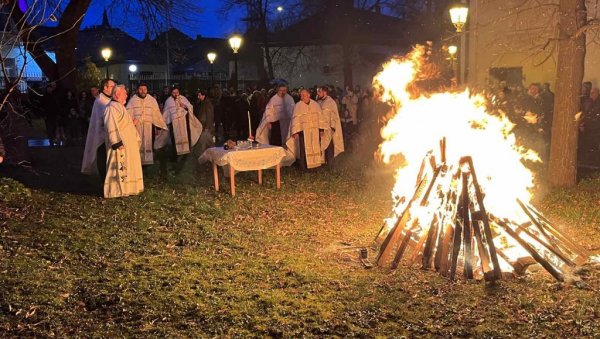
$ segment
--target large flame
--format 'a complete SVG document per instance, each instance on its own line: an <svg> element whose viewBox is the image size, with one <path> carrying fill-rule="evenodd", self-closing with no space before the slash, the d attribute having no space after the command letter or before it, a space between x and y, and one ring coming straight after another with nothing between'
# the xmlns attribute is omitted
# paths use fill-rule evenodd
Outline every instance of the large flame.
<svg viewBox="0 0 600 339"><path fill-rule="evenodd" d="M526 203L530 201L534 180L532 172L525 167L523 160L539 161L537 154L516 144L516 138L512 131L514 125L504 114L490 114L486 109L486 99L481 95L471 93L467 90L460 92L431 93L415 95L412 89L421 70L425 47L419 46L405 58L394 59L384 65L384 70L375 77L374 82L385 89L384 100L393 100L396 112L382 130L383 142L380 149L384 162L388 163L396 156L401 155L404 161L396 173L396 183L392 193L395 200L411 196L415 188L415 179L419 173L422 160L431 150L439 151L439 143L444 137L446 141L446 158L448 164L458 164L461 157L469 155L473 158L481 186L485 194L486 207L492 214L504 216L518 221L524 218L516 202L517 198Z"/></svg>

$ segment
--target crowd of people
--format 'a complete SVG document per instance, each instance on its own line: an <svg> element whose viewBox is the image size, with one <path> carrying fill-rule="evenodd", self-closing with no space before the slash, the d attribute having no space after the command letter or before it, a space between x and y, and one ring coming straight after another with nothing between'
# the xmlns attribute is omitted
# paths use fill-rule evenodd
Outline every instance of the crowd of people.
<svg viewBox="0 0 600 339"><path fill-rule="evenodd" d="M521 144L540 153L544 161L548 159L552 128L552 122L554 110L555 95L551 90L549 83L532 83L525 89L522 85L510 86L504 81L500 81L489 91L492 108L504 112L515 125L514 131ZM591 82L583 82L580 100L581 116L578 125L579 129L578 160L579 166L586 166L594 168L600 167L600 99L599 101L600 91L597 87L593 87Z"/></svg>
<svg viewBox="0 0 600 339"><path fill-rule="evenodd" d="M331 86L295 89L289 92L286 84L280 84L269 90L229 91L214 87L207 90L199 90L193 95L186 95L177 87L165 87L161 96L149 94L147 84L139 84L134 95L129 96L125 87L117 84L112 79L104 79L98 89L93 88L90 97L95 98L89 114L78 116L73 115L73 119L85 119L89 126L84 133L75 135L87 135L81 171L86 174L98 174L102 184L104 197L119 197L137 194L143 190L143 166L150 166L158 161L161 177L167 180L169 172L179 173L190 156L195 160L209 147L224 143L228 140L253 140L259 143L281 146L287 151L288 159L283 163L290 165L294 162L301 170L308 170L322 165L333 166L334 158L344 151L358 135L362 136L365 151L374 153L378 144L379 119L391 109L384 102L376 106L374 98L358 88L337 89L341 95ZM46 118L49 137L55 126ZM79 107L77 100L70 107ZM56 125L56 136L61 133ZM359 134L359 126L363 127Z"/></svg>
<svg viewBox="0 0 600 339"><path fill-rule="evenodd" d="M179 173L190 156L195 160L206 148L224 144L228 140L240 140L253 139L262 144L278 145L285 148L302 170L326 165L332 166L335 157L345 151L359 154L358 158L368 161L376 151L380 141L379 131L392 107L380 99L381 95L377 90L346 87L345 89L328 85L289 89L286 84L279 84L267 89L250 88L245 90L223 89L217 86L187 94L177 87L164 87L162 93L151 93L147 85L139 84L134 93L106 78L102 83L76 95L71 91L62 91L53 84L47 85L38 103L45 123L47 135L53 145L70 144L81 145L85 139L85 149L82 172L87 174L98 173L105 186L104 196L126 196L128 179L134 184L130 190L135 195L143 186L136 183L142 176L141 166L149 166L159 162L159 174L166 179L169 172ZM526 89L521 86L510 86L501 80L489 92L491 109L505 113L515 125L515 132L521 144L537 151L547 160L552 130L551 125L554 108L554 95L549 84L532 83ZM579 160L584 165L600 167L600 99L600 90L586 81L581 97L582 118L580 124ZM125 158L134 153L124 151L125 144L108 142L130 134L124 130L132 129L136 133L131 133L129 143L137 137L140 143L135 147L138 159L129 164ZM6 146L15 147L5 135L4 146L0 140L0 159L4 160ZM18 96L12 96L13 104L6 107L23 107ZM119 125L125 119L131 121L131 126ZM116 121L106 120L107 116L117 117ZM11 115L11 109L5 109L4 115ZM122 193L114 193L117 186Z"/></svg>

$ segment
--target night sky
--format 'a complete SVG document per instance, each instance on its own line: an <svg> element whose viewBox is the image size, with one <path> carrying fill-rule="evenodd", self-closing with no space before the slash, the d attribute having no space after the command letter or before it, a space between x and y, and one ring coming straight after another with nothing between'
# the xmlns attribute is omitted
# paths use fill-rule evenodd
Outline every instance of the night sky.
<svg viewBox="0 0 600 339"><path fill-rule="evenodd" d="M195 15L190 15L193 22L189 22L181 24L174 22L173 26L193 38L199 34L205 37L226 37L235 32L243 32L245 29L245 23L241 21L243 14L242 10L237 9L226 17L221 16L218 11L222 1L216 0L202 1L200 6L203 8L203 12ZM126 24L122 14L113 12L110 20L112 26L116 26L139 40L143 39L145 34L143 26L135 26L130 24ZM104 8L104 1L92 1L90 8L83 19L82 28L100 24L102 20L102 15Z"/></svg>

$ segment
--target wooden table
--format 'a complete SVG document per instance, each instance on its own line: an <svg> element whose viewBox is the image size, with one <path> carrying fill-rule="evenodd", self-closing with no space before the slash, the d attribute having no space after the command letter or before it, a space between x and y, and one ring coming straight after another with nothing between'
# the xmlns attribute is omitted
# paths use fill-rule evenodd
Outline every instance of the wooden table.
<svg viewBox="0 0 600 339"><path fill-rule="evenodd" d="M262 170L267 169L274 168L276 172L276 183L278 190L281 186L280 167L281 160L286 157L286 152L282 147L267 145L260 145L258 148L226 150L222 147L213 147L208 149L200 156L199 161L204 162L211 161L213 168L215 191L219 191L218 166L229 166L229 172L231 191L232 196L235 196L235 172L250 171L258 170L258 183L262 185Z"/></svg>

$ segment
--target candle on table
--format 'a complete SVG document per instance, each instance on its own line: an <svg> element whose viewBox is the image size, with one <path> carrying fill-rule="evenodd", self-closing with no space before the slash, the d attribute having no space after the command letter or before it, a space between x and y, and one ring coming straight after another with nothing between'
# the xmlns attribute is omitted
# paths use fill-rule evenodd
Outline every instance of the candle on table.
<svg viewBox="0 0 600 339"><path fill-rule="evenodd" d="M249 133L249 138L252 138L252 134L251 121L250 113L251 112L247 111L248 113L248 117Z"/></svg>

